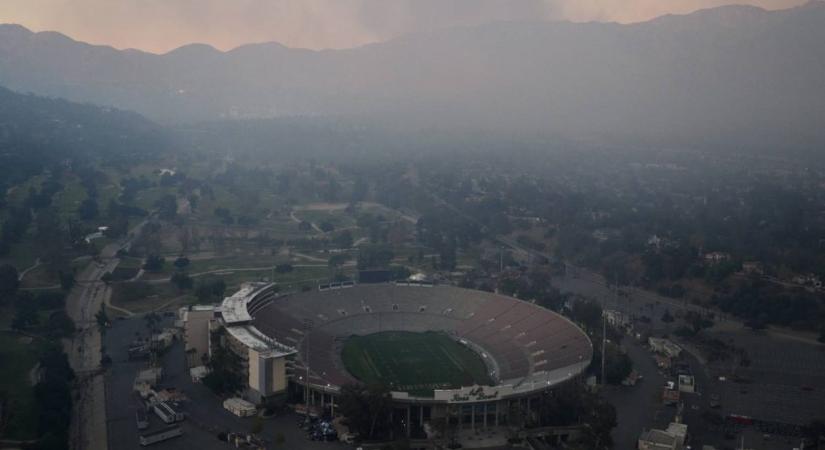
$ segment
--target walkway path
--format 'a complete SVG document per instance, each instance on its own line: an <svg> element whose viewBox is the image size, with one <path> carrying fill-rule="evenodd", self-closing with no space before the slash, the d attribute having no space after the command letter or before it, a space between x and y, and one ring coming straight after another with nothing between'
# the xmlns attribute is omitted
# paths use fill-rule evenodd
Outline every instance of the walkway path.
<svg viewBox="0 0 825 450"><path fill-rule="evenodd" d="M37 258L32 266L27 268L21 272L20 273L18 277L18 281L22 282L25 276L31 271L35 269L41 265L41 261L40 258Z"/></svg>

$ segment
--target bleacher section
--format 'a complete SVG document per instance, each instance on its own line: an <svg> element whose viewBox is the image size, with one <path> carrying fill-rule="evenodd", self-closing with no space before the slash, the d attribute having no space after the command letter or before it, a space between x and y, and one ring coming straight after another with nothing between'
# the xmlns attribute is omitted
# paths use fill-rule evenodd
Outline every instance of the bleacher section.
<svg viewBox="0 0 825 450"><path fill-rule="evenodd" d="M311 380L314 384L339 386L354 380L345 370L340 359L340 347L345 339L353 335L362 335L391 330L423 332L437 330L446 332L458 339L465 339L491 356L497 362L499 383L517 386L527 383L551 383L568 373L581 371L582 363L591 360L592 346L586 335L576 326L560 315L535 305L502 295L447 286L392 283L319 290L277 297L274 293L262 292L248 303L254 326L272 339L298 349L301 354L295 364L295 372L306 369L303 358L309 336Z"/></svg>

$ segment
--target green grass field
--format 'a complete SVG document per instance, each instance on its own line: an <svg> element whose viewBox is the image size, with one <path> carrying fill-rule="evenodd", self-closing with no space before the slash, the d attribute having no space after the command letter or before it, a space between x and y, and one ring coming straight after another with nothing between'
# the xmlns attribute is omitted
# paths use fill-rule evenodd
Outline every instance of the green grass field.
<svg viewBox="0 0 825 450"><path fill-rule="evenodd" d="M389 385L393 390L403 391L420 396L433 396L433 389L447 389L476 384L483 385L492 384L485 363L478 354L443 333L435 332L418 333L393 331L373 334L365 336L352 336L345 342L342 352L342 359L347 370L355 377L365 383L381 383Z"/></svg>

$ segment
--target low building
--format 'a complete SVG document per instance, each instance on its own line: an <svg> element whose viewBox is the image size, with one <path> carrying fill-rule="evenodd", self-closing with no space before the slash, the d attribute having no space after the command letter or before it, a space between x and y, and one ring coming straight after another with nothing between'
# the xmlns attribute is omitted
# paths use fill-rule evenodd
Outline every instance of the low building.
<svg viewBox="0 0 825 450"><path fill-rule="evenodd" d="M764 274L764 270L762 264L758 261L746 261L742 263L742 272L746 274L753 274L760 275Z"/></svg>
<svg viewBox="0 0 825 450"><path fill-rule="evenodd" d="M655 354L653 356L657 366L658 367L665 370L670 369L672 365L672 361L670 357L665 355Z"/></svg>
<svg viewBox="0 0 825 450"><path fill-rule="evenodd" d="M171 347L171 346L177 338L177 332L172 329L165 329L159 333L152 336L152 344L155 349L165 349Z"/></svg>
<svg viewBox="0 0 825 450"><path fill-rule="evenodd" d="M803 275L798 275L793 277L792 281L797 284L808 287L812 287L816 289L821 289L823 285L822 281L814 274L807 274Z"/></svg>
<svg viewBox="0 0 825 450"><path fill-rule="evenodd" d="M650 429L642 432L638 440L638 450L674 450L681 449L681 446L677 445L679 439L663 430Z"/></svg>
<svg viewBox="0 0 825 450"><path fill-rule="evenodd" d="M676 437L680 446L684 447L687 439L687 435L688 425L678 422L671 422L665 431L670 434Z"/></svg>
<svg viewBox="0 0 825 450"><path fill-rule="evenodd" d="M685 393L695 393L695 380L693 376L689 375L678 375L678 391Z"/></svg>
<svg viewBox="0 0 825 450"><path fill-rule="evenodd" d="M235 415L239 417L249 417L253 416L257 414L257 410L254 404L240 398L228 398L223 403L223 407Z"/></svg>
<svg viewBox="0 0 825 450"><path fill-rule="evenodd" d="M731 259L731 255L724 252L716 252L711 252L704 255L703 257L706 263L711 264L718 264L729 261Z"/></svg>
<svg viewBox="0 0 825 450"><path fill-rule="evenodd" d="M200 383L206 375L210 372L206 366L197 366L190 369L190 376L193 383Z"/></svg>
<svg viewBox="0 0 825 450"><path fill-rule="evenodd" d="M670 423L666 430L651 429L643 431L638 440L638 450L681 450L685 448L685 443L687 436L687 425L678 422Z"/></svg>
<svg viewBox="0 0 825 450"><path fill-rule="evenodd" d="M648 341L650 346L653 351L658 353L663 354L671 358L678 358L681 353L682 348L668 339L660 338L650 337Z"/></svg>
<svg viewBox="0 0 825 450"><path fill-rule="evenodd" d="M606 320L609 324L615 327L619 328L623 328L633 325L629 315L620 311L614 310L604 310L603 313Z"/></svg>
<svg viewBox="0 0 825 450"><path fill-rule="evenodd" d="M149 369L143 370L137 374L133 383L133 389L145 397L151 389L159 383L162 378L162 368L153 368Z"/></svg>

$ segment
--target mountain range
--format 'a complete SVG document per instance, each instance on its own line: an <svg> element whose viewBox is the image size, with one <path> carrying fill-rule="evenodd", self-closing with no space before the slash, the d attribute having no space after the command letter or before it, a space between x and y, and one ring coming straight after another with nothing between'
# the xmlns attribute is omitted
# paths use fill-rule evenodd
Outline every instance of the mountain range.
<svg viewBox="0 0 825 450"><path fill-rule="evenodd" d="M815 0L803 6L774 12L746 6L719 7L681 16L665 16L639 24L544 22L505 22L407 35L387 42L350 49L315 51L288 48L275 43L246 45L224 53L206 45L189 45L161 55L86 44L54 32L35 33L16 25L0 25L0 85L19 91L133 110L161 123L187 123L231 118L340 117L414 129L482 130L602 139L621 139L662 144L811 147L825 146L825 2Z"/></svg>

